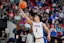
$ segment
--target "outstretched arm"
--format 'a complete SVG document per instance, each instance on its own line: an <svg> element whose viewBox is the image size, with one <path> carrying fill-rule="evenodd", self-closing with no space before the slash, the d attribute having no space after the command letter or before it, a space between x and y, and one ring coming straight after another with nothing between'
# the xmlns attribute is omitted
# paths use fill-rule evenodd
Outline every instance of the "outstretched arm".
<svg viewBox="0 0 64 43"><path fill-rule="evenodd" d="M20 12L23 13L19 15L24 16L22 17L26 18L27 22L30 24L34 23L32 22L34 21L30 20L30 18L24 13L22 9L20 9Z"/></svg>
<svg viewBox="0 0 64 43"><path fill-rule="evenodd" d="M43 26L48 35L47 38L48 42L49 41L51 40L50 36L50 32L47 26L45 26L47 25L43 23Z"/></svg>

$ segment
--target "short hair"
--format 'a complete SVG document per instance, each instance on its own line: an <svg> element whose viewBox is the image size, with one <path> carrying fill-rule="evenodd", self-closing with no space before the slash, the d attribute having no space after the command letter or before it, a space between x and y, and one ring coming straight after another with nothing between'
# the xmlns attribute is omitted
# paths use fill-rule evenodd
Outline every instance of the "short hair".
<svg viewBox="0 0 64 43"><path fill-rule="evenodd" d="M37 16L41 19L39 20L42 21L42 16L37 14L35 14L33 18L36 16Z"/></svg>

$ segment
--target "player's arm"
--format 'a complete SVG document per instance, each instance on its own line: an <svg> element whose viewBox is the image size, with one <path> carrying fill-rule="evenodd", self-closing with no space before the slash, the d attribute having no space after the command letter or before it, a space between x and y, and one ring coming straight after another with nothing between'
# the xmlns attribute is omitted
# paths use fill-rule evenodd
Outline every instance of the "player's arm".
<svg viewBox="0 0 64 43"><path fill-rule="evenodd" d="M50 36L50 32L48 26L47 28L46 24L43 23L43 26L48 35L47 38L48 42L49 41L51 40Z"/></svg>
<svg viewBox="0 0 64 43"><path fill-rule="evenodd" d="M26 18L27 22L30 24L34 23L32 22L34 21L30 20L30 18L24 13L22 9L20 9L20 12L23 13L19 15L24 16L22 17Z"/></svg>

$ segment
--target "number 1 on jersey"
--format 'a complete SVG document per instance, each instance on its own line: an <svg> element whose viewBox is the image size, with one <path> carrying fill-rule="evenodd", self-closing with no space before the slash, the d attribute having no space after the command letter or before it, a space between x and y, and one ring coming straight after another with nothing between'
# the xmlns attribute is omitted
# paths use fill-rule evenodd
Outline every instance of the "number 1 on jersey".
<svg viewBox="0 0 64 43"><path fill-rule="evenodd" d="M36 27L36 31L37 33L37 29Z"/></svg>

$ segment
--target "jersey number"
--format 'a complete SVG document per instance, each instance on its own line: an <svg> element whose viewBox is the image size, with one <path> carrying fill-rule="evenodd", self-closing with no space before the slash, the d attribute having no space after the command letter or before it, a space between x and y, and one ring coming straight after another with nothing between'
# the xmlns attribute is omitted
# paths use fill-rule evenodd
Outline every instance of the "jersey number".
<svg viewBox="0 0 64 43"><path fill-rule="evenodd" d="M36 31L37 33L37 29L36 27Z"/></svg>

